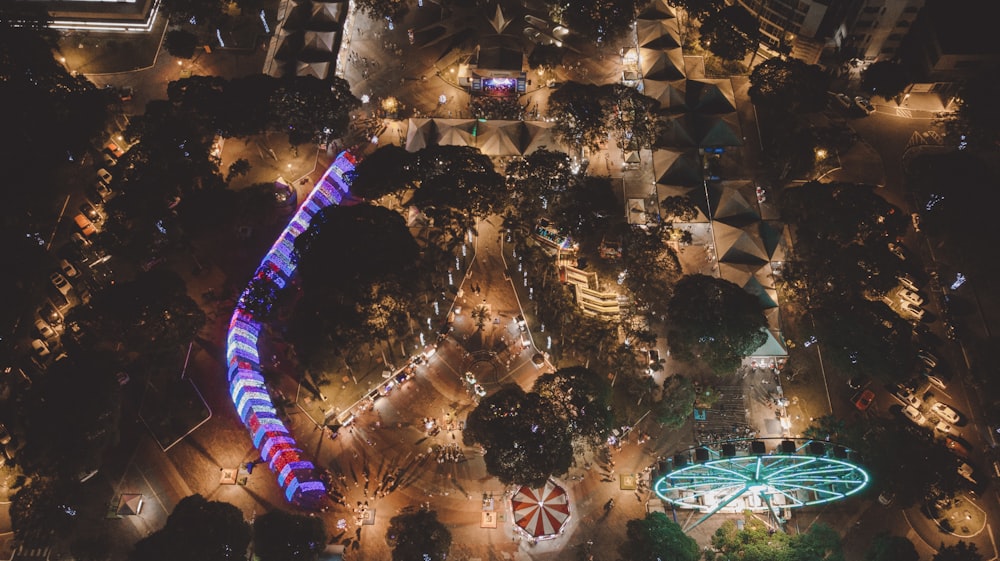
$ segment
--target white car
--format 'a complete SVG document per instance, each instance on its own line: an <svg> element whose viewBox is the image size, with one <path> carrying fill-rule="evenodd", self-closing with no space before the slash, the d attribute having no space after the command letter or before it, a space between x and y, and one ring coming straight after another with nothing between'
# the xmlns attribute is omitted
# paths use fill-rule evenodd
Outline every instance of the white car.
<svg viewBox="0 0 1000 561"><path fill-rule="evenodd" d="M924 423L927 419L914 407L910 406L906 406L903 410L903 414L910 420L914 423L920 425Z"/></svg>
<svg viewBox="0 0 1000 561"><path fill-rule="evenodd" d="M932 413L936 414L946 421L953 424L958 423L960 418L957 412L945 403L939 402L934 404L931 408Z"/></svg>
<svg viewBox="0 0 1000 561"><path fill-rule="evenodd" d="M906 261L906 255L901 244L897 244L890 241L887 246L890 252L894 255L901 260Z"/></svg>
<svg viewBox="0 0 1000 561"><path fill-rule="evenodd" d="M79 274L78 270L66 259L62 259L59 263L59 268L63 275L68 278L76 278Z"/></svg>
<svg viewBox="0 0 1000 561"><path fill-rule="evenodd" d="M829 92L828 93L834 100L838 104L843 108L846 109L850 108L852 104L851 98L845 94L841 93Z"/></svg>
<svg viewBox="0 0 1000 561"><path fill-rule="evenodd" d="M936 376L925 373L924 372L924 376L928 383L938 388L943 390L947 387L945 382L940 378Z"/></svg>
<svg viewBox="0 0 1000 561"><path fill-rule="evenodd" d="M105 168L100 168L97 173L99 179L106 185L110 185L112 181L113 177Z"/></svg>
<svg viewBox="0 0 1000 561"><path fill-rule="evenodd" d="M94 189L96 193L101 200L101 202L106 202L112 198L113 193L107 184L100 180L95 183Z"/></svg>
<svg viewBox="0 0 1000 561"><path fill-rule="evenodd" d="M35 330L45 343L49 343L58 339L58 335L56 332L48 323L41 319L35 319L34 326Z"/></svg>
<svg viewBox="0 0 1000 561"><path fill-rule="evenodd" d="M862 96L856 96L854 99L854 105L857 107L867 115L868 115L875 111L875 109L868 99Z"/></svg>
<svg viewBox="0 0 1000 561"><path fill-rule="evenodd" d="M51 353L48 346L42 340L36 339L31 342L32 351L36 359L43 359L49 356Z"/></svg>
<svg viewBox="0 0 1000 561"><path fill-rule="evenodd" d="M903 313L904 317L908 316L917 321L922 320L924 313L923 309L909 301L905 301L900 304L900 308Z"/></svg>
<svg viewBox="0 0 1000 561"><path fill-rule="evenodd" d="M938 367L938 361L936 357L932 354L924 350L920 350L917 354L918 358L926 364L928 368L932 369Z"/></svg>
<svg viewBox="0 0 1000 561"><path fill-rule="evenodd" d="M938 433L939 432L946 434L952 434L953 426L946 422L941 421L936 424L935 429Z"/></svg>
<svg viewBox="0 0 1000 561"><path fill-rule="evenodd" d="M50 280L54 287L64 296L68 296L68 295L72 289L71 285L61 273L55 272L50 275Z"/></svg>
<svg viewBox="0 0 1000 561"><path fill-rule="evenodd" d="M903 288L899 291L898 295L901 300L910 302L917 306L921 306L924 302L923 298L915 292L907 289Z"/></svg>
<svg viewBox="0 0 1000 561"><path fill-rule="evenodd" d="M905 288L909 290L918 293L919 289L914 280L914 279L907 274L903 274L896 277L900 285Z"/></svg>
<svg viewBox="0 0 1000 561"><path fill-rule="evenodd" d="M914 231L918 233L921 231L920 227L921 219L920 214L914 211L911 215L911 221Z"/></svg>

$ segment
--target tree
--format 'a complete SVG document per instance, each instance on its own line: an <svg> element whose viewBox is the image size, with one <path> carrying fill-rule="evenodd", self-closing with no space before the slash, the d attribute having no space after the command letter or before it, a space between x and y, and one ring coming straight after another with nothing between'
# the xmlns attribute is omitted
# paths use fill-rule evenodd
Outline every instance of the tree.
<svg viewBox="0 0 1000 561"><path fill-rule="evenodd" d="M759 348L767 339L766 331L767 323L756 297L748 293L735 284L723 279L697 274L683 277L677 284L667 306L670 323L668 338L671 350L677 357L687 360L700 357L718 373L730 373L738 367L741 360Z"/></svg>
<svg viewBox="0 0 1000 561"><path fill-rule="evenodd" d="M971 150L994 150L1000 142L1000 108L995 101L1000 97L1000 84L987 73L975 75L962 85L957 100L957 118L950 119L945 123L949 132L949 139L954 146L964 142Z"/></svg>
<svg viewBox="0 0 1000 561"><path fill-rule="evenodd" d="M386 535L386 542L393 548L392 561L410 561L414 560L429 561L444 561L451 547L452 537L450 532L445 525L438 521L436 512L422 509L414 512L407 512L391 518Z"/></svg>
<svg viewBox="0 0 1000 561"><path fill-rule="evenodd" d="M175 24L197 24L212 25L220 21L224 15L223 3L218 0L168 0L163 4L170 16L170 21Z"/></svg>
<svg viewBox="0 0 1000 561"><path fill-rule="evenodd" d="M682 426L691 416L694 408L695 394L693 383L688 377L678 374L674 374L666 379L659 399L654 401L652 412L657 422L669 428L676 428Z"/></svg>
<svg viewBox="0 0 1000 561"><path fill-rule="evenodd" d="M464 436L467 444L478 443L486 450L484 459L488 473L498 478L502 483L539 487L552 475L566 473L572 460L572 435L566 422L557 415L552 403L537 393L525 393L518 385L504 385L495 393L484 398L468 416Z"/></svg>
<svg viewBox="0 0 1000 561"><path fill-rule="evenodd" d="M651 512L643 519L632 519L627 522L627 538L619 547L624 558L635 561L658 561L664 559L675 561L695 561L700 558L700 549L696 541L684 533L681 527L661 512Z"/></svg>
<svg viewBox="0 0 1000 561"><path fill-rule="evenodd" d="M712 537L711 542L717 553L706 555L706 559L713 561L721 561L725 559L741 559L747 561L771 561L775 560L808 561L823 559L831 561L843 561L839 534L827 525L820 523L811 525L806 532L791 536L783 532L775 531L756 517L746 516L744 530L737 530L735 521L726 521Z"/></svg>
<svg viewBox="0 0 1000 561"><path fill-rule="evenodd" d="M736 61L743 59L757 48L760 38L759 25L756 17L740 5L731 5L706 16L702 21L700 29L700 42L702 46L721 58Z"/></svg>
<svg viewBox="0 0 1000 561"><path fill-rule="evenodd" d="M77 485L66 482L71 480L55 480L43 477L35 477L12 496L9 509L11 525L18 539L25 543L48 542L52 535L66 535L75 527L79 519L75 515Z"/></svg>
<svg viewBox="0 0 1000 561"><path fill-rule="evenodd" d="M863 71L861 78L861 87L887 100L900 95L911 82L909 74L905 66L901 63L890 61L879 61L871 64Z"/></svg>
<svg viewBox="0 0 1000 561"><path fill-rule="evenodd" d="M638 8L644 3L637 0L602 0L594 2L571 2L566 4L550 2L563 9L561 17L567 26L577 32L593 40L598 44L621 35L635 18Z"/></svg>
<svg viewBox="0 0 1000 561"><path fill-rule="evenodd" d="M882 533L875 537L875 538L865 554L865 561L919 561L919 556L912 542L907 537L891 535L887 533Z"/></svg>
<svg viewBox="0 0 1000 561"><path fill-rule="evenodd" d="M620 198L615 195L610 178L597 176L586 175L574 182L568 190L560 195L553 206L551 215L571 237L585 246L594 245L604 238L615 220L622 215L623 211Z"/></svg>
<svg viewBox="0 0 1000 561"><path fill-rule="evenodd" d="M530 68L534 70L543 69L550 70L559 66L562 62L564 55L563 49L554 45L541 44L534 47L528 56L527 62Z"/></svg>
<svg viewBox="0 0 1000 561"><path fill-rule="evenodd" d="M613 84L603 87L604 101L611 108L607 112L610 116L609 123L617 133L619 147L624 150L635 150L651 147L659 134L659 122L657 115L660 105L659 101L643 94L634 88L619 84Z"/></svg>
<svg viewBox="0 0 1000 561"><path fill-rule="evenodd" d="M350 176L352 194L363 199L373 201L389 194L397 194L408 188L413 188L416 175L413 166L413 156L402 147L390 144L381 147L362 159Z"/></svg>
<svg viewBox="0 0 1000 561"><path fill-rule="evenodd" d="M251 540L251 530L239 509L229 503L207 500L198 493L184 498L177 504L163 528L137 542L129 557L130 561L175 561L179 559L196 559L206 561L235 561L244 559Z"/></svg>
<svg viewBox="0 0 1000 561"><path fill-rule="evenodd" d="M803 113L819 111L826 107L830 78L818 65L808 65L797 59L788 59L772 58L757 65L750 74L750 87L748 93L753 103L762 109L777 112Z"/></svg>
<svg viewBox="0 0 1000 561"><path fill-rule="evenodd" d="M475 224L475 219L492 215L502 208L507 199L504 179L496 171L490 158L482 154L477 148L465 146L432 146L418 151L415 156L420 185L408 203L417 206L434 221L434 225L447 231L454 238L460 237Z"/></svg>
<svg viewBox="0 0 1000 561"><path fill-rule="evenodd" d="M347 129L350 112L360 107L362 102L351 94L349 83L338 77L327 80L321 80L312 76L296 76L287 79L276 89L270 100L271 116L273 122L279 129L288 131L290 142L294 145L316 141L322 138L341 136Z"/></svg>
<svg viewBox="0 0 1000 561"><path fill-rule="evenodd" d="M197 44L197 36L190 32L185 30L172 30L167 32L164 42L164 47L169 54L177 58L185 59L189 59L193 58ZM212 4L212 2L206 2L205 4Z"/></svg>
<svg viewBox="0 0 1000 561"><path fill-rule="evenodd" d="M80 311L79 318L88 332L98 334L111 344L121 344L124 348L150 359L164 353L173 353L193 339L205 323L206 315L188 295L185 281L174 272L164 269L156 268L146 272L139 273L134 280L118 283L95 295L91 307Z"/></svg>
<svg viewBox="0 0 1000 561"><path fill-rule="evenodd" d="M393 20L398 21L405 15L408 10L406 2L399 0L357 0L357 8L376 20Z"/></svg>
<svg viewBox="0 0 1000 561"><path fill-rule="evenodd" d="M721 10L725 5L724 0L667 0L668 4L676 8L680 8L686 11L691 18L698 19L702 19Z"/></svg>
<svg viewBox="0 0 1000 561"><path fill-rule="evenodd" d="M976 544L964 541L960 541L954 545L946 545L942 543L937 554L933 557L932 561L982 561L983 557L978 551Z"/></svg>
<svg viewBox="0 0 1000 561"><path fill-rule="evenodd" d="M623 236L623 260L625 267L625 284L640 305L647 308L653 316L662 318L668 314L668 303L676 281L681 276L681 268L676 253L666 243L667 230L659 225L644 229L637 226L630 226Z"/></svg>
<svg viewBox="0 0 1000 561"><path fill-rule="evenodd" d="M663 218L672 221L685 222L689 222L695 219L698 215L698 208L691 198L686 195L670 196L663 199L660 204L660 208Z"/></svg>
<svg viewBox="0 0 1000 561"><path fill-rule="evenodd" d="M566 144L589 149L594 151L598 150L607 134L607 124L603 92L600 86L570 82L566 82L550 95L548 109L549 115L555 122L554 130L559 140Z"/></svg>
<svg viewBox="0 0 1000 561"><path fill-rule="evenodd" d="M606 436L613 422L613 415L611 409L611 386L604 377L587 368L577 366L560 369L553 373L544 374L536 379L532 391L549 401L556 410L556 415L568 423L572 435L600 443Z"/></svg>
<svg viewBox="0 0 1000 561"><path fill-rule="evenodd" d="M229 165L229 173L226 174L226 182L231 181L238 177L242 177L249 173L252 166L249 159L243 158L238 159Z"/></svg>
<svg viewBox="0 0 1000 561"><path fill-rule="evenodd" d="M281 510L273 510L255 518L253 525L254 554L262 561L315 561L326 546L327 539L323 521L319 518L289 513Z"/></svg>
<svg viewBox="0 0 1000 561"><path fill-rule="evenodd" d="M38 377L32 385L20 411L25 435L25 443L20 459L25 468L40 474L72 480L87 472L100 467L105 451L119 442L119 423L121 402L120 387L115 377L116 363L109 353L80 348L73 350L72 355L52 364L44 377Z"/></svg>

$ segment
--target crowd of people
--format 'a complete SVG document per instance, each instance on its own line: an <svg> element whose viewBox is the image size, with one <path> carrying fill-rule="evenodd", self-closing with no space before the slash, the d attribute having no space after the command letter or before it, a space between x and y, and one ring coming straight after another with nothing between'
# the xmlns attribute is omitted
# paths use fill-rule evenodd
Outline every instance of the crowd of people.
<svg viewBox="0 0 1000 561"><path fill-rule="evenodd" d="M516 97L488 96L473 96L470 102L472 114L474 118L505 120L520 120L524 118L525 107L520 104Z"/></svg>

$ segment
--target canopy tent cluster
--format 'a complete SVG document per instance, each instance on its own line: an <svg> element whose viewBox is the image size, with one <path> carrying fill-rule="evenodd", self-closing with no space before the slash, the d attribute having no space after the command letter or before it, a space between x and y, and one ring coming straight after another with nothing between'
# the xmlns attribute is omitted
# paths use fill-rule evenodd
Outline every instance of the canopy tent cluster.
<svg viewBox="0 0 1000 561"><path fill-rule="evenodd" d="M283 77L292 72L297 76L311 76L321 79L325 79L331 76L331 71L335 69L337 53L342 36L343 23L347 13L347 1L293 0L286 17L276 31L276 41L272 42L269 60L273 58L277 63L268 65L267 74L277 77Z"/></svg>
<svg viewBox="0 0 1000 561"><path fill-rule="evenodd" d="M405 147L407 151L416 152L428 146L440 145L477 147L483 154L493 157L527 155L543 147L553 149L561 149L552 132L554 124L542 121L531 122L494 120L484 121L472 119L410 118L407 124Z"/></svg>

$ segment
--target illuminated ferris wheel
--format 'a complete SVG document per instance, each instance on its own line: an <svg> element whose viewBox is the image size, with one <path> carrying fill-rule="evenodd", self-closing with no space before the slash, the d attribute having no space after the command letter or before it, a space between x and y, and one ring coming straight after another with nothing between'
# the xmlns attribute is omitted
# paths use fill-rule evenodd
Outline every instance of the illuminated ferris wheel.
<svg viewBox="0 0 1000 561"><path fill-rule="evenodd" d="M778 521L783 521L782 510L822 504L846 498L861 491L869 482L869 475L858 463L858 455L853 451L829 442L788 438L729 441L714 447L704 446L693 448L672 458L661 476L654 485L654 490L660 498L678 508L698 510L706 514L686 529L692 528L718 512L770 511Z"/></svg>

